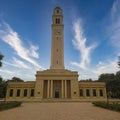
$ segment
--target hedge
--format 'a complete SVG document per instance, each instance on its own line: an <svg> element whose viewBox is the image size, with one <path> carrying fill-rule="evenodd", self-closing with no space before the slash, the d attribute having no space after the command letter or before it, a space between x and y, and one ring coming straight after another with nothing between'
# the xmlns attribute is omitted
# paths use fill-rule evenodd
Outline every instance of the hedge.
<svg viewBox="0 0 120 120"><path fill-rule="evenodd" d="M94 105L100 107L107 109L109 109L115 111L119 111L120 113L120 104L116 103L110 103L112 104L105 102L93 102Z"/></svg>
<svg viewBox="0 0 120 120"><path fill-rule="evenodd" d="M12 108L20 106L22 102L14 101L10 101L12 102L0 103L0 111Z"/></svg>

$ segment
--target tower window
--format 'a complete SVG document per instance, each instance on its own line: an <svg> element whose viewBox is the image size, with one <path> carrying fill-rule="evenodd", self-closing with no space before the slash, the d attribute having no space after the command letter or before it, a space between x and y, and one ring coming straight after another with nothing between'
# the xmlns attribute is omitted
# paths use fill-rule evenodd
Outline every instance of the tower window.
<svg viewBox="0 0 120 120"><path fill-rule="evenodd" d="M58 19L58 24L60 24L60 19Z"/></svg>
<svg viewBox="0 0 120 120"><path fill-rule="evenodd" d="M56 18L56 24L60 24L60 19L58 18Z"/></svg>
<svg viewBox="0 0 120 120"><path fill-rule="evenodd" d="M57 13L59 13L59 10L57 10Z"/></svg>

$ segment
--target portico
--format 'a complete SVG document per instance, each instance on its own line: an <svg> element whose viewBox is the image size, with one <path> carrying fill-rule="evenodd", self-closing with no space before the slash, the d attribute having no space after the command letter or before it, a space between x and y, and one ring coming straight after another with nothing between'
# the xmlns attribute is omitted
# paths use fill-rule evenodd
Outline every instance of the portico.
<svg viewBox="0 0 120 120"><path fill-rule="evenodd" d="M71 81L69 80L44 80L44 93L43 98L63 98L61 99L66 98L71 98Z"/></svg>
<svg viewBox="0 0 120 120"><path fill-rule="evenodd" d="M37 80L36 89L36 96L38 96L44 99L49 98L49 99L52 98L58 98L62 99L73 98L75 97L76 99L76 95L77 93L78 95L78 74L77 72L73 72L69 70L61 69L47 69L49 70L42 71L38 71L36 75ZM38 85L43 83L43 87L41 90ZM74 89L75 92L76 90L76 94L74 94L72 94ZM40 93L42 94L38 95L39 91L41 91Z"/></svg>

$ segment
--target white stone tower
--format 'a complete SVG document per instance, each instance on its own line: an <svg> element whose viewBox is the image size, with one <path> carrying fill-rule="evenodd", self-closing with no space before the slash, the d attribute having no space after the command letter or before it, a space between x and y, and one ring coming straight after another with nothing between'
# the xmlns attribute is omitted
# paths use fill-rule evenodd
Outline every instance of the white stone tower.
<svg viewBox="0 0 120 120"><path fill-rule="evenodd" d="M50 69L64 69L64 31L63 18L62 9L60 7L56 7L53 12L52 21L52 40L51 55L51 64Z"/></svg>

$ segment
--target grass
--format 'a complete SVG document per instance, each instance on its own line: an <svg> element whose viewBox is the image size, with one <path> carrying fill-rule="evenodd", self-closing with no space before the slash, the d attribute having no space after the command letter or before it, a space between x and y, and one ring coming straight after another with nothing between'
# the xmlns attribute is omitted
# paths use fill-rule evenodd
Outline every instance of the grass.
<svg viewBox="0 0 120 120"><path fill-rule="evenodd" d="M21 106L22 102L14 101L10 101L12 102L7 102L3 103L5 102L0 103L0 111L13 108L20 106Z"/></svg>
<svg viewBox="0 0 120 120"><path fill-rule="evenodd" d="M93 102L94 105L100 107L111 110L120 112L120 104L116 103L110 103L112 104L105 102Z"/></svg>

